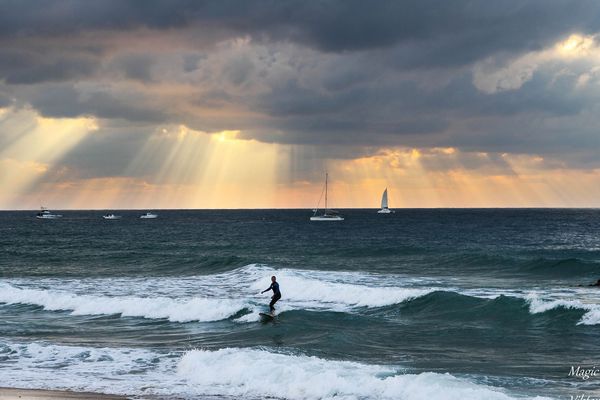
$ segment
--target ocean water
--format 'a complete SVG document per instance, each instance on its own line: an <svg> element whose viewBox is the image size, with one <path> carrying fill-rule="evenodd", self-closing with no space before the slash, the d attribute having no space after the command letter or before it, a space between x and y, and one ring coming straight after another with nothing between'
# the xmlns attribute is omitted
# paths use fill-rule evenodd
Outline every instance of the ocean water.
<svg viewBox="0 0 600 400"><path fill-rule="evenodd" d="M346 221L334 223L309 222L310 210L160 211L157 220L139 220L140 211L122 211L122 220L104 221L99 211L63 211L61 220L36 220L33 212L0 212L0 386L69 389L136 395L143 398L310 399L487 399L600 397L600 370L588 379L568 375L572 368L600 368L600 288L582 287L600 278L600 210L446 210L400 210L390 215L377 215L374 210L345 210ZM282 293L274 322L262 322L258 313L266 310L270 295L259 293L270 285L270 275L277 275Z"/></svg>

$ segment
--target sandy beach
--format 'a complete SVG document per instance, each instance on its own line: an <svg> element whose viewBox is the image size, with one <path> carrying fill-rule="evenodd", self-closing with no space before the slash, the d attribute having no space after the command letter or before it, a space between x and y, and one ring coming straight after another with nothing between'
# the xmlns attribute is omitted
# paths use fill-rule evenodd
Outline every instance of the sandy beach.
<svg viewBox="0 0 600 400"><path fill-rule="evenodd" d="M59 399L88 400L123 400L128 398L123 396L103 394L99 393L65 391L55 390L33 389L8 388L0 388L0 400L15 400L19 399L36 400Z"/></svg>

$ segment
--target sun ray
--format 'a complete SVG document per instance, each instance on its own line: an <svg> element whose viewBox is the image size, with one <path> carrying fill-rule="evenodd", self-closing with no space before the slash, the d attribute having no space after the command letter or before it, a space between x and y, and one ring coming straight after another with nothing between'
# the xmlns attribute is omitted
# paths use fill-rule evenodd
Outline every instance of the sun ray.
<svg viewBox="0 0 600 400"><path fill-rule="evenodd" d="M41 196L33 186L43 181L54 163L59 160L89 134L97 130L98 126L93 118L74 118L54 119L42 117L30 110L12 110L4 113L0 121L0 131L8 132L9 138L8 142L0 152L0 160L3 164L4 173L0 173L0 187L10 187L10 197L21 199L21 206L31 208L38 207L40 201L50 200L47 195ZM10 203L5 194L0 194L0 204ZM30 195L22 196L30 191Z"/></svg>

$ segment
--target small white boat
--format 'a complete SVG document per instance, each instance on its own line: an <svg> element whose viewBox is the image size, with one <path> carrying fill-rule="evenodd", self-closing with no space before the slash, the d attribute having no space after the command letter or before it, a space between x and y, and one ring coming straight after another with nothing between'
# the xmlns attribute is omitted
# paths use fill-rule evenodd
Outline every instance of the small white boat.
<svg viewBox="0 0 600 400"><path fill-rule="evenodd" d="M314 212L313 216L309 219L312 221L343 221L344 219L337 211L328 209L328 173L326 173L325 186L324 190L325 194L325 208L322 214L317 215L318 211L318 206L313 210Z"/></svg>
<svg viewBox="0 0 600 400"><path fill-rule="evenodd" d="M41 219L57 219L62 217L62 215L56 214L52 214L47 208L43 207L41 207L41 211L36 214L36 218Z"/></svg>
<svg viewBox="0 0 600 400"><path fill-rule="evenodd" d="M388 206L388 195L387 188L386 188L383 193L381 201L381 209L377 212L380 214L387 214L394 213L394 211L389 209Z"/></svg>
<svg viewBox="0 0 600 400"><path fill-rule="evenodd" d="M309 219L312 221L342 221L345 219L336 211L332 210L328 210L323 213L324 214L318 215L314 215Z"/></svg>
<svg viewBox="0 0 600 400"><path fill-rule="evenodd" d="M103 216L104 219L107 220L112 220L121 219L121 216L115 215L111 213Z"/></svg>
<svg viewBox="0 0 600 400"><path fill-rule="evenodd" d="M140 216L141 219L154 219L158 217L158 215L151 212L147 212L147 213Z"/></svg>

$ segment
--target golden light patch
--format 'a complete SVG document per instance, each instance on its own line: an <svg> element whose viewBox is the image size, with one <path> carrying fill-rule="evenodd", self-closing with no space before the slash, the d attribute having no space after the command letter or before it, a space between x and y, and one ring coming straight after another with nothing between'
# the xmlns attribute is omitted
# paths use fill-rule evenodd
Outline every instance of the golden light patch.
<svg viewBox="0 0 600 400"><path fill-rule="evenodd" d="M226 130L216 134L216 138L221 142L229 141L231 140L235 140L238 135L239 135L240 131L238 130Z"/></svg>
<svg viewBox="0 0 600 400"><path fill-rule="evenodd" d="M415 159L419 159L421 157L421 153L420 151L416 149L412 149L411 152L411 158Z"/></svg>
<svg viewBox="0 0 600 400"><path fill-rule="evenodd" d="M593 36L585 36L578 34L572 34L570 37L556 45L556 49L559 54L564 57L572 57L588 55L595 47L595 41Z"/></svg>

